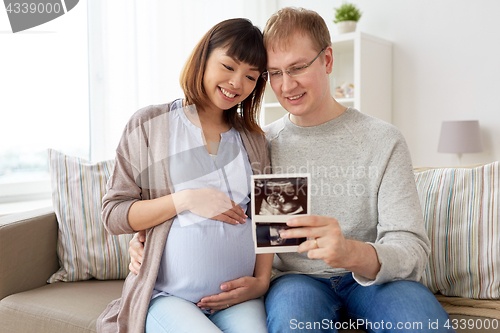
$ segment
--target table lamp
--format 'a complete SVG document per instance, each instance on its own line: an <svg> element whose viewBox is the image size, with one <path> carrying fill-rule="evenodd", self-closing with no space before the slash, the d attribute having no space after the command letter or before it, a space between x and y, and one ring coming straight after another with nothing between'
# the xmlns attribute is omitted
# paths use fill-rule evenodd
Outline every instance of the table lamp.
<svg viewBox="0 0 500 333"><path fill-rule="evenodd" d="M483 151L483 147L478 120L470 120L466 121L443 121L440 136L438 147L438 152L443 153L454 153L458 155L459 166L461 163L461 158L463 153L478 153Z"/></svg>

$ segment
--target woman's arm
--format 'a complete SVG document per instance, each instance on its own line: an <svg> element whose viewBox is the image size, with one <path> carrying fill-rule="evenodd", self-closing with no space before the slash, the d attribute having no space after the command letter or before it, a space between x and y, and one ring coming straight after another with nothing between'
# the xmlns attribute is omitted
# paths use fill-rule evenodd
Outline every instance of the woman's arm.
<svg viewBox="0 0 500 333"><path fill-rule="evenodd" d="M266 293L269 286L271 275L272 266L274 255L274 253L268 253L266 254L256 254L256 261L254 273L254 277L260 280L262 289L261 291L261 295L256 296L259 297Z"/></svg>
<svg viewBox="0 0 500 333"><path fill-rule="evenodd" d="M128 221L131 227L135 231L144 230L160 224L169 219L175 216L179 213L187 209L187 197L188 191L180 191L180 192L149 200L141 200L133 203L128 213Z"/></svg>
<svg viewBox="0 0 500 333"><path fill-rule="evenodd" d="M188 210L195 214L235 225L241 223L245 223L246 216L243 208L235 203L227 196L223 192L210 188L204 188L193 190L185 190L181 191L155 199L137 201L132 204L128 213L128 219L130 227L135 231L144 230L162 223L183 211Z"/></svg>

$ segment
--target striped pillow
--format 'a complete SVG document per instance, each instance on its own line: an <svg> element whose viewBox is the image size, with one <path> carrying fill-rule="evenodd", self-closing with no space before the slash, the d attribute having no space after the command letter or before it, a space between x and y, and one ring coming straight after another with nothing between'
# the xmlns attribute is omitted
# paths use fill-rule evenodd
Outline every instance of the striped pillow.
<svg viewBox="0 0 500 333"><path fill-rule="evenodd" d="M458 168L434 169L414 174L420 199L427 231L431 241L432 251L421 282L433 292L439 292L444 295L481 299L496 299L500 297L500 262L499 201L500 181L499 162L470 169Z"/></svg>
<svg viewBox="0 0 500 333"><path fill-rule="evenodd" d="M111 236L105 231L101 218L101 200L105 193L106 183L113 169L114 161L107 161L96 163L92 163L79 158L67 156L55 150L49 149L48 153L52 187L53 204L59 227L57 250L61 268L49 278L48 283L60 281L79 281L94 278L102 280L109 279L124 279L128 273L128 243L132 235Z"/></svg>

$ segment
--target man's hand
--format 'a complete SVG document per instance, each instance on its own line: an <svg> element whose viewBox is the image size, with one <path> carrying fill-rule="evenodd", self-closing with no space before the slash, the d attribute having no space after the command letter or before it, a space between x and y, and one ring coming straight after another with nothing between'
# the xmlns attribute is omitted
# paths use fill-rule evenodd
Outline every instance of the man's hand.
<svg viewBox="0 0 500 333"><path fill-rule="evenodd" d="M141 266L143 258L144 250L144 245L145 239L146 234L144 230L142 230L135 234L133 238L129 241L129 253L131 257L131 261L129 265L129 270L133 273L137 275Z"/></svg>
<svg viewBox="0 0 500 333"><path fill-rule="evenodd" d="M328 265L335 268L342 268L361 275L370 279L375 279L380 269L380 264L375 249L367 243L345 238L337 220L331 217L319 216L306 216L289 219L287 225L294 228L282 231L280 234L282 238L299 238L306 237L310 239L300 244L298 248L299 253L308 252L309 259L321 259Z"/></svg>
<svg viewBox="0 0 500 333"><path fill-rule="evenodd" d="M260 278L246 276L232 281L223 283L221 286L222 293L202 298L196 305L202 309L209 309L213 312L216 310L222 310L230 306L241 303L245 301L257 298L265 294L269 286L269 277L260 279Z"/></svg>

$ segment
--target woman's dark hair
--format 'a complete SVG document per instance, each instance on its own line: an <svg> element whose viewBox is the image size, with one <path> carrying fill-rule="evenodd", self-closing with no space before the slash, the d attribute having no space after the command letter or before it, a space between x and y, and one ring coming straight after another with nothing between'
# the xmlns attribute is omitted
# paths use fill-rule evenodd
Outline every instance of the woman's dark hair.
<svg viewBox="0 0 500 333"><path fill-rule="evenodd" d="M184 93L187 105L194 104L199 109L203 109L203 105L207 104L208 98L203 86L203 80L207 61L212 51L218 48L227 48L227 55L241 62L247 63L258 68L261 73L267 68L267 55L263 43L262 32L247 19L238 18L222 21L208 31L196 46L187 61L180 76L180 83ZM257 122L266 82L259 74L254 90L241 104L241 114L238 114L238 105L224 111L227 122L238 130L246 129L250 132L263 132Z"/></svg>

